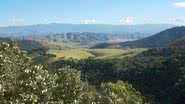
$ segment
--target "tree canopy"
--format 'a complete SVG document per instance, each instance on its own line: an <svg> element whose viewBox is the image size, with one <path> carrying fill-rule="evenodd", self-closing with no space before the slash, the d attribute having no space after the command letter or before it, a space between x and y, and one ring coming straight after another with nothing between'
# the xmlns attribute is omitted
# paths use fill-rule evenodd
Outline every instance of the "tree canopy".
<svg viewBox="0 0 185 104"><path fill-rule="evenodd" d="M54 70L55 71L51 72L46 69L41 65L30 65L30 59L25 52L20 50L20 49L16 44L12 44L2 43L0 46L0 103L8 103L21 104L19 103L28 104L68 104L143 104L144 102L142 95L137 91L129 84L125 82L120 81L116 83L102 83L101 88L97 89L93 86L81 80L81 75L80 71L66 67Z"/></svg>

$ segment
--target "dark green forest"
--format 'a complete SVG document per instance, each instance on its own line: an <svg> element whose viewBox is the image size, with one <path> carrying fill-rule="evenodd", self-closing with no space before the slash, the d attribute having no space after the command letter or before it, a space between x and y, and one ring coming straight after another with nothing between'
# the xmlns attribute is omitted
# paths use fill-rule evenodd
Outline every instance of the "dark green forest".
<svg viewBox="0 0 185 104"><path fill-rule="evenodd" d="M133 86L145 96L147 102L149 102L152 104L183 104L185 97L184 93L185 89L185 52L185 44L181 43L185 40L180 41L166 47L162 48L149 49L149 50L142 53L136 56L131 58L117 59L107 60L109 59L95 59L91 58L79 61L71 59L69 60L61 60L53 63L50 66L57 68L67 66L80 70L82 74L82 80L86 80L92 84L92 85L99 86L103 83L110 82L115 83L119 80L126 81L133 85Z"/></svg>

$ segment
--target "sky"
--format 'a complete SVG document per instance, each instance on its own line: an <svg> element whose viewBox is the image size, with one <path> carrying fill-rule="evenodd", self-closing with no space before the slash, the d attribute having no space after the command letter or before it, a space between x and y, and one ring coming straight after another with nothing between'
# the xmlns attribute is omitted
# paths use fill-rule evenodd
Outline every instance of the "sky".
<svg viewBox="0 0 185 104"><path fill-rule="evenodd" d="M120 24L128 24L132 25L137 24L168 24L185 25L185 0L0 0L0 26L28 25L37 24L62 23L60 24Z"/></svg>

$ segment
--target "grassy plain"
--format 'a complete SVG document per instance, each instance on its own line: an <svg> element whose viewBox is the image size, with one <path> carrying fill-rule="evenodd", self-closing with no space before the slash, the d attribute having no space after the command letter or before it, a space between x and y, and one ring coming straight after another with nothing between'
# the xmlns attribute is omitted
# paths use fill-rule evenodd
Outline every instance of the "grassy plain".
<svg viewBox="0 0 185 104"><path fill-rule="evenodd" d="M120 58L132 56L136 55L142 52L143 51L147 50L146 49L140 48L136 48L134 49L123 49L125 50L121 49L73 49L57 50L49 50L48 52L49 54L53 54L57 56L56 57L57 59L62 58L66 58L66 59L70 58L79 59L84 59L89 57L102 58Z"/></svg>

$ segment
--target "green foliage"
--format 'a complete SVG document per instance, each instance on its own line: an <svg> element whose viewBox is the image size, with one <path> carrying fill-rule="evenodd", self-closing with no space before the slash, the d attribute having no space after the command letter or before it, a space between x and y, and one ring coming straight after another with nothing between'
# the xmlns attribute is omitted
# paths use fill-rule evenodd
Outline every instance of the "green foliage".
<svg viewBox="0 0 185 104"><path fill-rule="evenodd" d="M20 101L21 102L28 103L32 103L45 102L45 103L49 102L52 98L51 94L52 94L51 90L52 92L51 86L54 86L54 83L49 80L52 80L53 78L53 76L49 75L47 71L42 68L42 66L33 66L28 69L24 70L24 72L20 73L19 71L18 74L20 74L17 78L16 85L15 83L16 90L16 94L20 94L18 95L21 96L16 99Z"/></svg>
<svg viewBox="0 0 185 104"><path fill-rule="evenodd" d="M89 82L94 84L97 85L102 84L100 83L104 82L115 80L117 79L116 74L116 70L114 70L114 62L113 64L112 60L108 60L94 59L88 58L90 59L86 59L79 62L80 66L79 64L79 70L81 70L82 75L82 79L84 80L88 80Z"/></svg>
<svg viewBox="0 0 185 104"><path fill-rule="evenodd" d="M84 83L82 91L84 92L82 94L81 92L79 104L90 104L94 103L95 104L99 104L98 101L99 103L98 97L98 93L95 87L88 84L89 83Z"/></svg>
<svg viewBox="0 0 185 104"><path fill-rule="evenodd" d="M114 100L115 104L142 104L143 99L139 93L129 85L123 82L118 82L117 84L113 84L109 83L109 84L104 83L100 91L94 87L90 85L86 82L82 82L81 75L80 71L65 67L57 70L53 70L53 72L48 71L40 65L30 65L30 60L27 56L25 52L21 51L19 47L14 44L10 45L4 42L0 47L0 103L6 104L4 103L23 104L105 104L104 101L105 99ZM112 95L110 96L115 99L109 99L111 97L106 94L113 93L111 92L115 92L115 96ZM116 103L120 99L127 99L120 103ZM124 96L122 95L127 94Z"/></svg>
<svg viewBox="0 0 185 104"><path fill-rule="evenodd" d="M50 76L47 71L42 68L42 66L30 66L29 61L30 60L27 56L25 52L21 51L19 47L15 45L10 45L6 43L3 43L0 48L0 56L1 56L0 60L1 64L0 69L0 86L1 84L0 93L0 97L1 103L18 103L22 102L27 103L39 102L46 101L49 99L49 94L48 96L46 92L49 91L50 82L47 81L50 80Z"/></svg>
<svg viewBox="0 0 185 104"><path fill-rule="evenodd" d="M144 102L142 98L140 93L138 93L134 88L133 90L132 86L127 83L123 83L122 81L118 81L118 82L114 84L112 83L103 83L101 86L102 92L102 96L100 98L101 104L144 104Z"/></svg>
<svg viewBox="0 0 185 104"><path fill-rule="evenodd" d="M185 49L184 47L167 47L165 48L151 49L147 51L143 52L143 53L135 57L129 59L119 60L114 61L115 64L117 64L114 68L114 70L118 73L116 74L117 80L125 80L129 82L143 94L144 94L148 101L149 102L167 104L182 104L183 100L185 96L181 93L184 92L184 80L183 76L185 75L184 71L185 67L185 59L184 55ZM115 76L115 73L111 74Z"/></svg>
<svg viewBox="0 0 185 104"><path fill-rule="evenodd" d="M49 47L45 46L39 42L32 40L17 40L16 43L20 46L22 50L26 50L29 54L36 53L38 53L43 54L47 52L48 48Z"/></svg>
<svg viewBox="0 0 185 104"><path fill-rule="evenodd" d="M57 63L56 66L65 65L80 70L82 74L81 76L84 81L86 80L95 85L98 86L105 82L115 82L118 80L127 81L130 83L146 97L146 101L147 103L162 104L183 104L185 98L184 94L185 88L185 82L184 78L185 74L185 54L184 56L185 48L183 43L182 40L178 46L173 46L173 45L168 47L162 48L149 49L148 51L145 51L138 55L134 57L130 57L122 59L95 59L91 58L78 61L71 60L71 61L68 60L67 62L63 61Z"/></svg>
<svg viewBox="0 0 185 104"><path fill-rule="evenodd" d="M56 101L59 101L64 103L65 104L72 104L78 101L79 99L80 93L81 95L83 84L82 86L82 81L80 79L80 72L76 70L65 68L61 69L60 69L54 74L57 76L55 80L55 82L56 86L54 87L53 96Z"/></svg>

